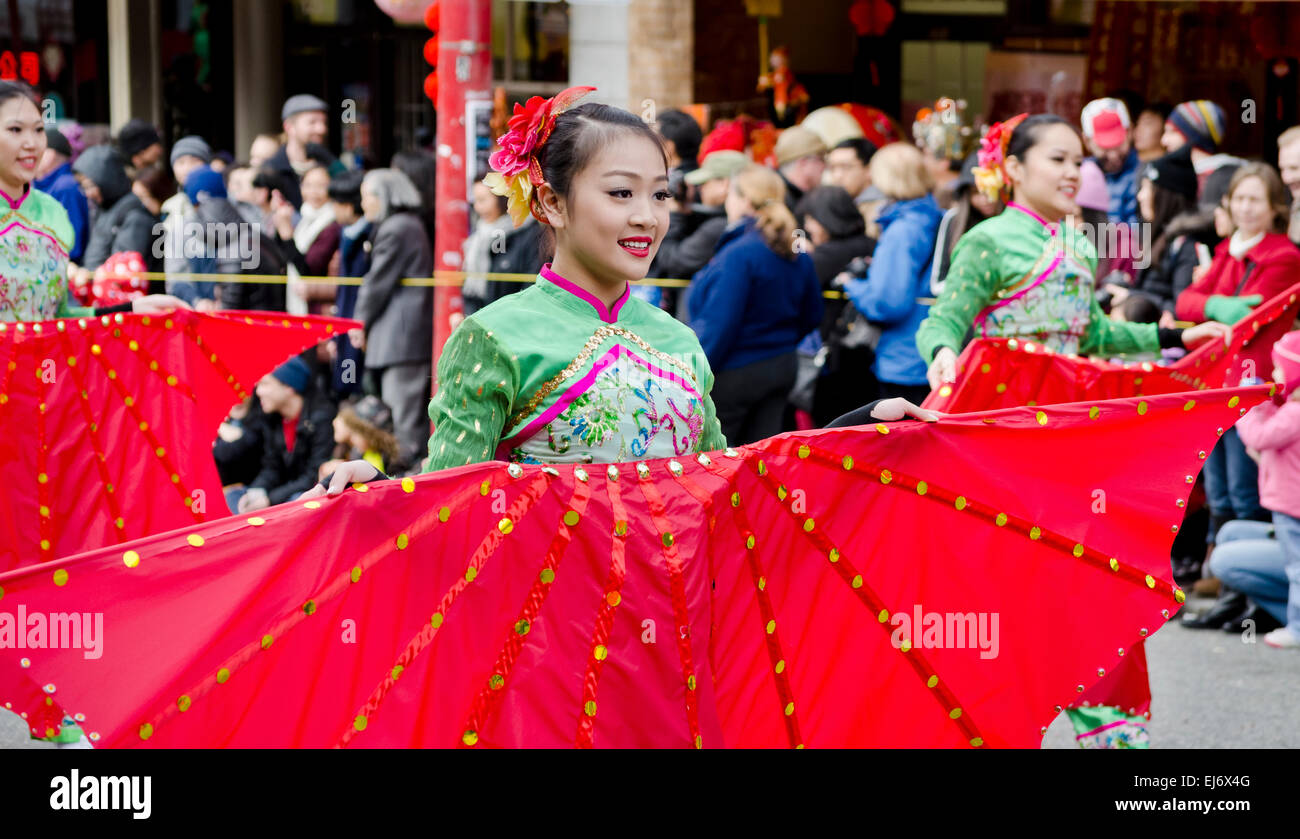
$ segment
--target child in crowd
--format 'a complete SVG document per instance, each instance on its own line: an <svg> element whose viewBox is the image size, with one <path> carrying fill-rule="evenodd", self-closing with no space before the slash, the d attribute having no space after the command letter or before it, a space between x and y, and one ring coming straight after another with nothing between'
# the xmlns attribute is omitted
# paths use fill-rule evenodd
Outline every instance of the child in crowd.
<svg viewBox="0 0 1300 839"><path fill-rule="evenodd" d="M1234 521L1226 524L1210 561L1213 573L1229 588L1243 593L1284 625L1264 635L1265 644L1282 649L1300 649L1300 331L1291 331L1273 347L1273 378L1282 388L1274 401L1261 403L1240 419L1235 425L1246 448L1259 452L1260 499L1263 506L1272 511L1273 523ZM1234 538L1229 529L1243 529L1242 537Z"/></svg>
<svg viewBox="0 0 1300 839"><path fill-rule="evenodd" d="M376 396L368 395L358 401L342 403L333 424L334 439L336 444L335 458L322 464L318 472L321 479L332 473L339 464L349 459L363 459L382 472L397 458L398 448L393 432L392 414L389 408Z"/></svg>

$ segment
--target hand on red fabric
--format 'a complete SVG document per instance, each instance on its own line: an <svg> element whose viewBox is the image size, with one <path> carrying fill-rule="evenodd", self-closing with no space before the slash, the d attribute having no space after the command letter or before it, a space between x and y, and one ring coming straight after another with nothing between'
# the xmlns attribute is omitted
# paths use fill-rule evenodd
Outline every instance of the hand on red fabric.
<svg viewBox="0 0 1300 839"><path fill-rule="evenodd" d="M1221 339L1226 347L1231 341L1232 328L1228 325L1213 321L1208 321L1185 330L1182 334L1182 339L1185 347L1192 349L1216 338Z"/></svg>
<svg viewBox="0 0 1300 839"><path fill-rule="evenodd" d="M957 354L950 348L945 346L940 348L936 353L927 373L927 377L932 390L938 390L942 384L956 382L956 366Z"/></svg>
<svg viewBox="0 0 1300 839"><path fill-rule="evenodd" d="M917 406L904 398L899 397L883 400L870 412L875 419L887 421L895 421L909 417L929 422L934 422L942 418L944 414Z"/></svg>
<svg viewBox="0 0 1300 839"><path fill-rule="evenodd" d="M240 499L238 504L239 512L244 513L262 509L270 506L269 498L266 490L259 488L250 488L246 492Z"/></svg>
<svg viewBox="0 0 1300 839"><path fill-rule="evenodd" d="M190 305L183 300L174 296L165 294L155 294L137 298L132 301L132 312L138 314L162 314L170 312L176 309L192 309Z"/></svg>
<svg viewBox="0 0 1300 839"><path fill-rule="evenodd" d="M301 495L299 500L310 500L323 497L340 495L352 483L368 483L381 477L381 472L365 460L356 460L342 463L334 472L327 489L320 482Z"/></svg>
<svg viewBox="0 0 1300 839"><path fill-rule="evenodd" d="M365 350L366 346L366 338L364 329L350 329L348 332L348 337L353 347L360 350Z"/></svg>

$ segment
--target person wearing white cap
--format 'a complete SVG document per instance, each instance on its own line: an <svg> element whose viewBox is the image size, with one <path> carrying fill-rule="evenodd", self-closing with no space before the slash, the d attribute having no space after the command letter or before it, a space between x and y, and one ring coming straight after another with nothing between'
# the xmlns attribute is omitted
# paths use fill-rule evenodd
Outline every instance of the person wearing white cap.
<svg viewBox="0 0 1300 839"><path fill-rule="evenodd" d="M1122 101L1112 98L1102 98L1088 103L1082 111L1082 127L1089 149L1104 175L1110 200L1108 214L1111 222L1134 224L1139 221L1137 200L1139 161L1137 153L1133 147L1131 119L1127 108Z"/></svg>

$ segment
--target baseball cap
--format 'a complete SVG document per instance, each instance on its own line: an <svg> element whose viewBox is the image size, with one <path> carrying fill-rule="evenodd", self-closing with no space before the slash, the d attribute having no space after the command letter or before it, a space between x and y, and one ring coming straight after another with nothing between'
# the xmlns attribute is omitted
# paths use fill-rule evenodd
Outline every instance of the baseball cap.
<svg viewBox="0 0 1300 839"><path fill-rule="evenodd" d="M824 155L828 150L825 144L817 134L810 130L797 125L782 131L775 145L775 155L779 167L803 157L813 155Z"/></svg>
<svg viewBox="0 0 1300 839"><path fill-rule="evenodd" d="M1084 108L1082 114L1082 127L1085 136L1104 149L1114 148L1124 144L1131 121L1127 108L1122 101L1112 98L1102 98L1088 103Z"/></svg>
<svg viewBox="0 0 1300 839"><path fill-rule="evenodd" d="M750 163L749 158L742 152L730 150L718 150L710 154L701 161L699 168L688 173L683 177L686 183L697 186L714 179L730 178Z"/></svg>

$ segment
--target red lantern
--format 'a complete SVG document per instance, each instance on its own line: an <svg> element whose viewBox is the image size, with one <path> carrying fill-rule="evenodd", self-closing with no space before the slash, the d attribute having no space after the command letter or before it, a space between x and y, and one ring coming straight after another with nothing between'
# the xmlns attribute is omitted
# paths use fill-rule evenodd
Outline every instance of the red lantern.
<svg viewBox="0 0 1300 839"><path fill-rule="evenodd" d="M440 17L439 3L435 0L425 11L424 19L426 26L429 30L435 33L439 31Z"/></svg>
<svg viewBox="0 0 1300 839"><path fill-rule="evenodd" d="M435 71L429 73L424 82L424 91L426 95L436 106L438 91L438 73Z"/></svg>
<svg viewBox="0 0 1300 839"><path fill-rule="evenodd" d="M436 35L427 40L424 46L424 57L426 62L431 65L436 67L438 62L439 44L439 39Z"/></svg>

